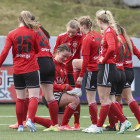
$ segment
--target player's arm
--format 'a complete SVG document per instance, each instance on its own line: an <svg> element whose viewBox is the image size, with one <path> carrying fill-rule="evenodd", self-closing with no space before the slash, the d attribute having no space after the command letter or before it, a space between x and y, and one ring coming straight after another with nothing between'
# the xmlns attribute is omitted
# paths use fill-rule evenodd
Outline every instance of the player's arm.
<svg viewBox="0 0 140 140"><path fill-rule="evenodd" d="M140 52L136 47L131 39L130 40L132 44L133 50L134 55L136 55L140 61Z"/></svg>
<svg viewBox="0 0 140 140"><path fill-rule="evenodd" d="M110 32L109 31L106 35L106 38L108 46L107 52L103 60L102 59L102 63L105 63L107 60L108 59L112 56L115 50L115 44L116 46L115 42L115 39L112 33Z"/></svg>
<svg viewBox="0 0 140 140"><path fill-rule="evenodd" d="M1 53L0 58L0 68L6 58L12 45L12 41L9 34L8 34L6 38L5 46L4 47Z"/></svg>

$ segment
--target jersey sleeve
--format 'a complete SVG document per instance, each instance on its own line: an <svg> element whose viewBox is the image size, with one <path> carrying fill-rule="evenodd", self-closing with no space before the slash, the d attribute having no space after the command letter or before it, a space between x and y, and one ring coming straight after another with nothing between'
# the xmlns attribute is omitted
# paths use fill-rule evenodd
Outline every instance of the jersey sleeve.
<svg viewBox="0 0 140 140"><path fill-rule="evenodd" d="M0 58L0 68L2 64L6 58L12 45L12 41L9 34L8 34L6 38L6 40L4 48L1 53Z"/></svg>
<svg viewBox="0 0 140 140"><path fill-rule="evenodd" d="M136 55L140 61L140 52L136 47L131 39L130 40L132 44L133 50L134 55Z"/></svg>
<svg viewBox="0 0 140 140"><path fill-rule="evenodd" d="M83 77L85 73L89 60L89 57L91 56L88 56L84 55L83 57L83 61L81 70L79 76L79 77Z"/></svg>
<svg viewBox="0 0 140 140"><path fill-rule="evenodd" d="M109 32L106 34L106 38L108 47L107 52L103 60L102 59L102 63L105 63L107 59L109 59L111 57L115 50L115 39L113 35L113 33Z"/></svg>

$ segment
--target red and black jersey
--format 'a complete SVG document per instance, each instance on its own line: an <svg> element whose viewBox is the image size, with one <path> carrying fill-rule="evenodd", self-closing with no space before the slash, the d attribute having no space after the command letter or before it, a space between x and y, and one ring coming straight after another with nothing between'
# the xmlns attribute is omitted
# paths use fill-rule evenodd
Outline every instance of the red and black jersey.
<svg viewBox="0 0 140 140"><path fill-rule="evenodd" d="M68 74L67 69L67 68L66 64L62 63L58 63L54 58L55 70L55 77L53 85L54 87L53 91L56 92L62 92L64 90L65 86L65 84L69 84L67 75ZM72 87L69 85L69 90L72 90Z"/></svg>
<svg viewBox="0 0 140 140"><path fill-rule="evenodd" d="M109 27L104 31L104 35L101 42L100 52L100 56L98 57L102 56L105 58L103 59L102 64L116 64L116 60L115 56L116 58L117 44L117 36L115 31L110 27Z"/></svg>
<svg viewBox="0 0 140 140"><path fill-rule="evenodd" d="M98 57L99 53L99 49L102 37L101 35L94 31L92 31L92 32L94 36L95 41L93 41L93 37L91 35L89 31L83 40L82 43L82 51L83 61L81 71L79 76L82 77L83 77L87 67L88 72L89 71L98 71L97 64Z"/></svg>
<svg viewBox="0 0 140 140"><path fill-rule="evenodd" d="M72 38L69 38L67 33L62 33L64 34L61 34L57 37L56 44L53 51L53 56L55 53L55 52L59 45L64 44L66 44L71 50L71 54L67 59L65 62L67 64L68 68L68 74L73 74L72 60L75 59L80 59L81 57L80 53L81 49L82 41L83 37L82 34L78 33Z"/></svg>
<svg viewBox="0 0 140 140"><path fill-rule="evenodd" d="M19 74L27 73L35 71L39 69L39 67L36 59L35 52L36 51L38 50L38 45L36 39L36 33L32 30L24 26L20 27L18 27L18 28L8 33L5 44L4 48L0 56L0 67L6 58L11 47L12 47L13 59L13 73L18 75Z"/></svg>
<svg viewBox="0 0 140 140"><path fill-rule="evenodd" d="M126 51L125 54L125 58L124 67L131 68L133 68L132 63L132 56L128 45L127 44L126 42L125 47ZM133 42L130 38L130 40L132 44L133 51L134 55L136 55L140 61L140 52L133 43Z"/></svg>
<svg viewBox="0 0 140 140"><path fill-rule="evenodd" d="M36 57L52 57L51 48L49 43L49 39L47 37L40 28L36 33L38 37L37 39L39 46L38 51L38 55L37 53Z"/></svg>
<svg viewBox="0 0 140 140"><path fill-rule="evenodd" d="M116 60L116 65L117 69L120 69L124 71L124 63L125 59L124 61L125 51L123 45L127 44L126 43L126 40L125 39L120 33L119 35L120 39L121 37L122 43L121 42L117 45L117 49Z"/></svg>

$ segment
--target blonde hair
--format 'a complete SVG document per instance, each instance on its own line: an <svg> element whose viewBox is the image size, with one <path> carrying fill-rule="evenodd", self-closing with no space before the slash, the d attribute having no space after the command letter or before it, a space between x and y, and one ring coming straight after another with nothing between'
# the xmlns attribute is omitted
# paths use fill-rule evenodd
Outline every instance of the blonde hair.
<svg viewBox="0 0 140 140"><path fill-rule="evenodd" d="M108 23L111 28L116 32L118 42L121 42L121 38L118 36L118 32L115 22L114 18L111 12L110 11L100 10L96 12L96 19L100 20L104 23Z"/></svg>
<svg viewBox="0 0 140 140"><path fill-rule="evenodd" d="M75 19L76 20L71 20L67 23L66 28L69 27L72 29L77 29L75 30L79 31L79 28L77 20Z"/></svg>
<svg viewBox="0 0 140 140"><path fill-rule="evenodd" d="M119 33L122 34L126 41L130 50L131 54L133 54L133 49L132 44L124 28L117 23L116 23L118 30Z"/></svg>
<svg viewBox="0 0 140 140"><path fill-rule="evenodd" d="M22 22L24 25L25 26L30 29L33 29L35 32L38 28L39 30L40 24L37 20L33 20L32 17L33 15L28 11L22 11L20 14L19 18L20 22Z"/></svg>
<svg viewBox="0 0 140 140"><path fill-rule="evenodd" d="M93 38L93 41L95 41L94 36L92 32L92 21L90 17L88 16L83 16L78 19L78 23L81 25L85 25L88 29L90 33Z"/></svg>

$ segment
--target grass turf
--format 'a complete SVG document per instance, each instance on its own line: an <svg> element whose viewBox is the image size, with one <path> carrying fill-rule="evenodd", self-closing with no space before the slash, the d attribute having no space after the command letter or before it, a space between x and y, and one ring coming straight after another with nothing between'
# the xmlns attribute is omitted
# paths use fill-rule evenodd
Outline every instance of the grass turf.
<svg viewBox="0 0 140 140"><path fill-rule="evenodd" d="M45 128L40 125L36 124L35 123L37 131L36 133L31 133L26 127L25 132L17 132L17 130L10 129L9 126L10 124L14 124L16 121L15 105L1 105L0 110L1 115L0 116L0 140L12 140L10 139L17 140L39 140L43 139L52 140L58 139L56 140L86 140L90 139L97 140L113 140L111 139L118 140L118 139L121 140L127 139L128 140L137 139L136 135L140 135L140 132L138 131L131 131L137 123L137 121L134 117L134 116L131 112L128 106L124 106L124 110L123 108L124 113L128 118L128 119L132 124L132 128L123 134L118 135L115 131L111 132L105 132L104 130L103 134L88 134L81 131L71 131L51 132L43 132L44 129ZM86 105L81 105L81 110L80 125L83 129L91 125L91 123L89 115L88 106ZM39 116L49 116L49 113L47 108L43 105L39 105L38 110L36 115ZM73 126L74 118L72 117L69 123L70 126ZM105 123L107 124L108 119L107 118ZM99 111L100 107L98 104L98 109Z"/></svg>

